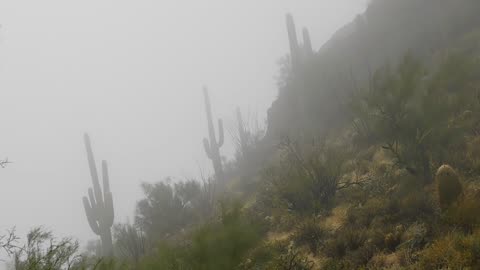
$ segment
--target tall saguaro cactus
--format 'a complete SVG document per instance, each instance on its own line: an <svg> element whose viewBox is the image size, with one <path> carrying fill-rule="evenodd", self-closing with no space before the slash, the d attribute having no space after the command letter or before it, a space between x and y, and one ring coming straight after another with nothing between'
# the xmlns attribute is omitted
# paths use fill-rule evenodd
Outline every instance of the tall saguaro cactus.
<svg viewBox="0 0 480 270"><path fill-rule="evenodd" d="M101 237L102 255L105 257L113 257L113 248L111 230L114 219L114 212L112 196L110 189L107 163L104 159L102 163L103 191L100 185L97 170L89 136L85 133L84 139L91 176L93 187L88 189L88 196L83 196L83 202L88 222L93 232Z"/></svg>
<svg viewBox="0 0 480 270"><path fill-rule="evenodd" d="M294 20L292 15L288 13L286 16L286 22L289 41L291 61L293 70L296 71L304 61L310 58L313 54L313 50L312 48L310 36L307 28L303 28L302 34L303 36L303 43L301 46L298 42L297 34L295 25Z"/></svg>
<svg viewBox="0 0 480 270"><path fill-rule="evenodd" d="M290 49L290 55L293 69L296 70L298 67L300 60L299 48L297 36L295 25L293 17L291 14L286 14L286 22L289 41Z"/></svg>
<svg viewBox="0 0 480 270"><path fill-rule="evenodd" d="M224 142L224 136L223 123L221 119L218 119L218 133L219 131L218 142L215 135L215 131L212 118L211 106L208 91L206 87L204 87L203 90L208 129L209 139L204 138L203 142L206 154L209 159L211 159L214 168L215 174L217 181L222 182L224 181L224 176L221 158L220 153L220 148Z"/></svg>

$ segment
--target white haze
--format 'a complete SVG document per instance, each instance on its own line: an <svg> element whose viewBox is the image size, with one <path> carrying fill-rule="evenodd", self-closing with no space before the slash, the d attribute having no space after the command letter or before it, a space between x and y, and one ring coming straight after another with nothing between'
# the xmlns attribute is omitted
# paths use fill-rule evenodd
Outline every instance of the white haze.
<svg viewBox="0 0 480 270"><path fill-rule="evenodd" d="M116 222L132 221L135 203L141 196L140 183L158 181L167 176L182 178L197 177L200 169L209 171L210 165L204 154L201 141L206 131L201 85L208 84L215 116L223 118L227 127L233 125L234 107L240 106L242 111L257 114L260 121L264 123L267 110L277 93L274 76L277 71L277 59L289 52L284 20L285 12L293 12L298 28L308 25L315 50L319 48L335 30L351 20L365 8L365 0L297 0L226 1L222 0L196 1L152 0L133 1L91 0L74 1L56 0L0 0L0 128L0 158L7 157L15 163L0 171L0 230L16 226L22 236L32 226L43 225L61 236L74 236L84 241L95 238L86 221L81 199L91 184L82 138L84 131L91 135L97 162L105 158L110 164L111 183L116 211ZM223 153L232 154L232 144L228 141Z"/></svg>

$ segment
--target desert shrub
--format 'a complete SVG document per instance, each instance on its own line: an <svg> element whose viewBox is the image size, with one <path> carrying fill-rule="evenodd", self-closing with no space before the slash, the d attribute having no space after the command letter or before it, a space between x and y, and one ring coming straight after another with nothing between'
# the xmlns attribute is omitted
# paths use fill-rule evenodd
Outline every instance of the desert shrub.
<svg viewBox="0 0 480 270"><path fill-rule="evenodd" d="M404 197L399 199L399 220L406 221L412 221L420 219L425 219L434 214L434 210L433 205L428 195L425 191L421 190L417 190L405 195Z"/></svg>
<svg viewBox="0 0 480 270"><path fill-rule="evenodd" d="M221 211L219 221L203 225L192 232L187 243L162 243L157 247L153 253L143 259L140 264L141 269L178 270L190 269L207 270L213 270L234 269L244 262L250 251L253 248L260 242L260 236L256 225L246 218L242 212L240 203L231 203L223 202L221 205Z"/></svg>
<svg viewBox="0 0 480 270"><path fill-rule="evenodd" d="M141 258L146 254L147 250L147 246L145 234L136 226L128 223L123 224L116 224L113 228L114 247L117 253L122 259L127 260L131 262L135 265L139 263Z"/></svg>
<svg viewBox="0 0 480 270"><path fill-rule="evenodd" d="M417 126L418 122L417 112L412 108L415 94L419 89L424 71L420 64L411 56L406 56L394 72L388 67L380 70L375 73L371 81L371 87L365 94L364 98L359 100L363 105L364 110L368 112L358 116L363 118L362 122L371 122L370 127L376 135L378 141L383 144L383 148L391 152L394 156L396 164L402 168L406 168L411 172L417 174L426 175L429 171L429 162L426 151L425 139L432 132L426 127Z"/></svg>
<svg viewBox="0 0 480 270"><path fill-rule="evenodd" d="M470 137L466 144L466 155L464 155L466 164L465 167L467 167L470 173L478 173L480 170L480 136L475 136L471 138Z"/></svg>
<svg viewBox="0 0 480 270"><path fill-rule="evenodd" d="M339 183L345 156L345 151L340 148L328 146L324 143L308 146L308 150L302 149L299 145L286 139L281 146L282 157L278 166L274 166L264 171L263 177L265 181L261 197L269 203L271 208L283 207L302 215L314 215L323 211L327 211L331 208L337 190L346 188L352 183Z"/></svg>
<svg viewBox="0 0 480 270"><path fill-rule="evenodd" d="M250 250L242 263L238 267L239 270L257 270L264 269L282 254L288 251L288 244L276 241L277 242L264 242Z"/></svg>
<svg viewBox="0 0 480 270"><path fill-rule="evenodd" d="M403 260L403 256L398 252L395 253L386 254L384 253L379 253L373 256L367 265L367 269L385 269L396 270L403 269L405 268L400 268L406 264Z"/></svg>
<svg viewBox="0 0 480 270"><path fill-rule="evenodd" d="M14 269L19 270L59 270L66 269L79 270L88 269L95 266L99 269L102 267L107 270L107 260L101 262L93 259L93 262L89 262L88 258L82 255L79 250L79 243L70 238L65 238L59 239L55 238L52 232L46 230L40 227L38 227L31 230L27 235L27 241L23 247L19 247L14 253Z"/></svg>
<svg viewBox="0 0 480 270"><path fill-rule="evenodd" d="M392 213L398 213L399 208L397 204L393 201L389 199L380 197L378 198L372 198L365 202L365 204L350 208L347 212L347 220L348 224L363 227L368 227L375 218L380 217L384 219L388 218Z"/></svg>
<svg viewBox="0 0 480 270"><path fill-rule="evenodd" d="M329 259L323 264L323 265L322 269L329 270L345 270L354 269L351 263L345 260Z"/></svg>
<svg viewBox="0 0 480 270"><path fill-rule="evenodd" d="M169 244L163 243L159 243L155 249L146 256L143 257L140 262L137 266L138 269L145 270L151 269L166 270L176 270L191 269L187 254L187 247L183 246L173 246Z"/></svg>
<svg viewBox="0 0 480 270"><path fill-rule="evenodd" d="M366 265L378 250L378 248L373 244L369 242L368 242L356 250L351 252L346 256L346 260L350 262L353 267L353 269L357 269Z"/></svg>
<svg viewBox="0 0 480 270"><path fill-rule="evenodd" d="M204 219L210 217L213 209L212 190L210 183L201 183L194 180L183 182L179 182L172 184L170 179L166 179L165 181L153 184L146 183L142 184L142 188L146 197L137 203L135 221L138 226L145 232L149 239L156 240L160 240L166 237L174 234L187 227L198 223Z"/></svg>
<svg viewBox="0 0 480 270"><path fill-rule="evenodd" d="M322 242L327 235L326 229L322 228L318 221L314 218L311 218L304 221L299 225L298 225L295 233L293 238L297 246L306 245L309 249L315 255L323 243Z"/></svg>
<svg viewBox="0 0 480 270"><path fill-rule="evenodd" d="M314 266L313 262L311 262L308 258L304 256L299 252L293 249L289 249L287 253L279 256L272 261L266 268L268 270L312 270Z"/></svg>
<svg viewBox="0 0 480 270"><path fill-rule="evenodd" d="M258 228L243 216L240 204L236 203L232 205L228 204L222 204L221 211L221 223L206 225L197 230L192 236L191 242L188 252L188 257L191 262L193 269L203 269L207 270L224 269L233 269L243 261L249 250L255 246L259 241Z"/></svg>
<svg viewBox="0 0 480 270"><path fill-rule="evenodd" d="M480 225L480 201L476 198L470 196L466 196L450 207L444 214L444 218L448 224L458 227L462 229L467 232L471 232Z"/></svg>
<svg viewBox="0 0 480 270"><path fill-rule="evenodd" d="M428 76L419 61L415 60L411 55L407 55L393 71L388 66L375 73L371 80L369 89L354 96L355 104L352 108L353 120L356 132L364 137L365 130L374 137L374 141L382 144L384 149L391 153L397 166L406 170L412 174L423 179L423 183L429 183L432 179L432 164L448 161L454 161L461 156L453 154L458 153L464 139L465 130L469 129L469 125L458 121L452 124L452 119L457 119L458 109L470 108L475 99L471 95L472 91L467 91L466 80L471 77L454 76L459 72L446 72L452 69L454 60L447 60L441 64L439 69ZM464 67L471 73L474 65L465 64ZM451 89L458 86L459 90Z"/></svg>
<svg viewBox="0 0 480 270"><path fill-rule="evenodd" d="M345 228L336 232L330 239L325 242L322 252L329 257L337 259L343 258L347 253L354 251L360 248L366 242L367 238L367 232L365 229Z"/></svg>
<svg viewBox="0 0 480 270"><path fill-rule="evenodd" d="M446 236L435 241L427 248L421 252L421 256L419 262L419 266L423 269L475 269L480 266L478 247L480 239L478 234L466 236L459 233L451 233Z"/></svg>

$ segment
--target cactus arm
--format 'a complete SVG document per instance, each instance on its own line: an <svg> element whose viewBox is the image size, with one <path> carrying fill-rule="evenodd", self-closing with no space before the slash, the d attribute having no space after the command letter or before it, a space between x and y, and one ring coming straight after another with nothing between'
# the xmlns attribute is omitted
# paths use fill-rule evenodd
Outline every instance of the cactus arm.
<svg viewBox="0 0 480 270"><path fill-rule="evenodd" d="M217 146L220 147L224 144L224 135L223 122L220 118L218 121L218 126L219 136Z"/></svg>
<svg viewBox="0 0 480 270"><path fill-rule="evenodd" d="M243 155L244 155L247 147L247 139L248 141L246 129L243 121L241 113L240 108L237 107L237 112L236 110L237 115L238 129L239 140L240 146L240 150L242 154Z"/></svg>
<svg viewBox="0 0 480 270"><path fill-rule="evenodd" d="M109 179L108 169L108 165L106 161L104 159L102 162L102 169L103 187L103 191L104 195L110 192Z"/></svg>
<svg viewBox="0 0 480 270"><path fill-rule="evenodd" d="M107 227L111 227L113 225L114 217L114 211L112 194L110 191L109 180L108 169L108 165L106 161L102 161L102 169L103 181L104 211L105 218L104 222Z"/></svg>
<svg viewBox="0 0 480 270"><path fill-rule="evenodd" d="M298 42L295 25L293 17L291 14L287 14L286 17L286 22L289 41L291 57L292 65L294 69L296 69L298 65L299 59L299 47Z"/></svg>
<svg viewBox="0 0 480 270"><path fill-rule="evenodd" d="M96 209L98 206L96 202L92 188L89 188L88 191L88 197L90 201L91 207L94 209Z"/></svg>
<svg viewBox="0 0 480 270"><path fill-rule="evenodd" d="M209 143L208 139L204 138L203 141L204 148L208 158L211 159L212 157L211 147Z"/></svg>
<svg viewBox="0 0 480 270"><path fill-rule="evenodd" d="M215 141L215 136L213 123L212 118L211 106L209 97L208 90L205 86L203 89L205 105L205 110L207 119L207 123L209 135L209 137L213 145L213 141Z"/></svg>
<svg viewBox="0 0 480 270"><path fill-rule="evenodd" d="M84 136L85 145L87 153L87 157L89 165L90 172L92 180L93 188L95 196L96 202L98 205L102 205L103 198L99 182L96 165L95 166L95 161L91 145L90 137L86 133Z"/></svg>
<svg viewBox="0 0 480 270"><path fill-rule="evenodd" d="M303 35L304 49L306 53L306 57L311 57L311 56L313 53L312 44L311 46L311 41L308 29L307 28L303 28Z"/></svg>
<svg viewBox="0 0 480 270"><path fill-rule="evenodd" d="M100 229L97 222L96 221L94 211L89 202L88 198L84 196L83 199L83 203L84 207L88 222L93 232L98 235L100 234Z"/></svg>

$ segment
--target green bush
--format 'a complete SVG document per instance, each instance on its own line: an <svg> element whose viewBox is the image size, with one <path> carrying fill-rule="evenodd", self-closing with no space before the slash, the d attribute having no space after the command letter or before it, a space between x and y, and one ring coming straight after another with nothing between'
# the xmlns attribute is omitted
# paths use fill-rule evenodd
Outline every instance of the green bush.
<svg viewBox="0 0 480 270"><path fill-rule="evenodd" d="M153 241L163 240L168 236L173 235L190 226L195 225L206 219L211 217L213 210L213 189L210 183L201 183L194 180L183 182L172 183L171 178L164 181L153 184L146 183L142 184L142 188L146 197L137 203L135 222L146 234L149 239Z"/></svg>
<svg viewBox="0 0 480 270"><path fill-rule="evenodd" d="M346 155L346 151L339 147L327 146L323 143L315 145L308 145L306 149L301 149L300 145L286 140L282 145L281 149L282 157L279 164L264 171L263 177L265 182L260 197L263 202L268 203L272 209L279 208L287 209L301 215L318 215L319 213L329 211L333 205L337 190L345 188L350 183L340 183L340 179Z"/></svg>
<svg viewBox="0 0 480 270"><path fill-rule="evenodd" d="M259 244L260 238L258 227L244 216L241 207L240 203L222 203L220 220L217 222L213 222L200 227L191 234L189 238L189 242L183 244L179 243L171 244L163 243L157 248L155 253L151 254L144 259L141 263L142 269L175 270L191 269L206 270L213 270L234 269L242 264L246 258L250 250Z"/></svg>

